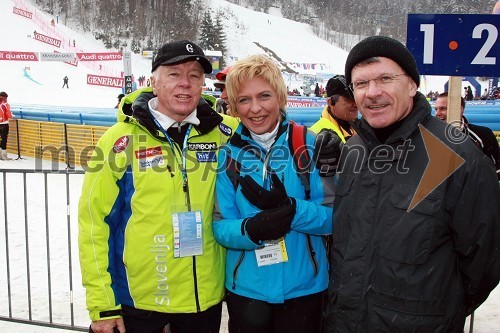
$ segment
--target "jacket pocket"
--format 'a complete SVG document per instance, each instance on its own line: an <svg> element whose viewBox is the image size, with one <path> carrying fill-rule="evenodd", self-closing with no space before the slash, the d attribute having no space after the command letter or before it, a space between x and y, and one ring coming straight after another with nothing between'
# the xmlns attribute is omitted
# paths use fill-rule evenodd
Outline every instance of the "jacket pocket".
<svg viewBox="0 0 500 333"><path fill-rule="evenodd" d="M419 299L413 299L393 296L373 290L372 289L369 304L369 327L373 327L378 332L403 332L407 333L414 332L424 333L433 332L446 332L445 326L443 318L445 311L445 301L442 299L433 299L429 300Z"/></svg>
<svg viewBox="0 0 500 333"><path fill-rule="evenodd" d="M381 221L385 224L383 240L381 247L381 256L385 259L400 263L409 264L420 264L426 261L431 248L433 235L436 221L436 217L441 207L442 201L442 196L433 194L426 197L417 204L412 210L408 211L411 202L416 191L416 187L400 186L395 186L391 191L389 198L390 204L381 217Z"/></svg>

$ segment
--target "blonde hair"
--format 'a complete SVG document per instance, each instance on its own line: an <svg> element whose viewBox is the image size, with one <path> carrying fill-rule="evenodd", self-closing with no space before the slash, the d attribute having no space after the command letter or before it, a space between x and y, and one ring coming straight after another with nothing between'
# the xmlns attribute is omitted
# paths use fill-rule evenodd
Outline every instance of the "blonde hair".
<svg viewBox="0 0 500 333"><path fill-rule="evenodd" d="M278 66L273 60L264 55L253 55L238 61L232 65L226 78L226 88L232 115L238 116L236 103L238 94L245 81L256 77L260 77L268 82L276 93L278 98L279 107L281 110L285 110L287 101L287 88Z"/></svg>

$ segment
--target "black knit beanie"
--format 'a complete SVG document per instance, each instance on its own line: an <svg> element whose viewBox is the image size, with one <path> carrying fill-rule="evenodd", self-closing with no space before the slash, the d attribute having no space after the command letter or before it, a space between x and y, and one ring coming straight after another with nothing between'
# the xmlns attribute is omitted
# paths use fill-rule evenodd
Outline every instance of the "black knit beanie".
<svg viewBox="0 0 500 333"><path fill-rule="evenodd" d="M407 48L400 42L391 38L383 36L372 36L366 38L355 45L348 55L345 66L345 75L347 84L351 84L351 73L353 68L359 63L372 57L385 57L390 59L397 63L419 87L420 80L416 62L413 56Z"/></svg>

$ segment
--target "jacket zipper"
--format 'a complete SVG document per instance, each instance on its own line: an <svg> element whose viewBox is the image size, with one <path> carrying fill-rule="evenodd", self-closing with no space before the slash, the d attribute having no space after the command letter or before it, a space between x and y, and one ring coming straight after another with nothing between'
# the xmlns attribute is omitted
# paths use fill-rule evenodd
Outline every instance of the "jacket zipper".
<svg viewBox="0 0 500 333"><path fill-rule="evenodd" d="M306 235L307 242L308 246L308 250L312 264L313 264L314 272L314 276L317 276L318 272L318 264L316 258L316 253L314 250L311 239L310 235Z"/></svg>
<svg viewBox="0 0 500 333"><path fill-rule="evenodd" d="M194 292L196 307L197 312L201 312L201 308L199 302L198 286L197 279L196 260L196 256L192 256L192 270L193 274ZM186 173L186 177L183 181L182 187L184 192L186 196L186 204L189 212L191 209L190 194L187 174ZM183 149L179 149L180 147L179 147L176 142L177 149L180 154L182 160L182 151L185 147L182 147ZM187 141L188 143L189 139L189 137Z"/></svg>
<svg viewBox="0 0 500 333"><path fill-rule="evenodd" d="M238 260L233 271L233 281L232 288L234 291L236 287L236 283L235 283L237 275L238 270L243 260L245 255L245 251L242 251Z"/></svg>

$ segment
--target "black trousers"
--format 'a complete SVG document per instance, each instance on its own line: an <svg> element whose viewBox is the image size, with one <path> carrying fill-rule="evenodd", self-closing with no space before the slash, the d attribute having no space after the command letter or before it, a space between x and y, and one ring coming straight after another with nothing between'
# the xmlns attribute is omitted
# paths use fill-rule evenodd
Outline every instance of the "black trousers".
<svg viewBox="0 0 500 333"><path fill-rule="evenodd" d="M9 124L0 124L0 136L1 140L0 147L2 150L6 150L7 144L8 135L9 131Z"/></svg>
<svg viewBox="0 0 500 333"><path fill-rule="evenodd" d="M279 333L317 333L321 331L323 308L324 292L314 294L287 300L281 304L273 304L266 302L244 297L230 292L226 290L226 300L229 316L229 333Z"/></svg>
<svg viewBox="0 0 500 333"><path fill-rule="evenodd" d="M222 302L204 311L197 313L181 313L177 314L167 313L161 313L152 311L142 310L122 305L122 314L127 333L162 333L165 326L170 323L170 329L172 333L219 333L221 320L222 306Z"/></svg>

